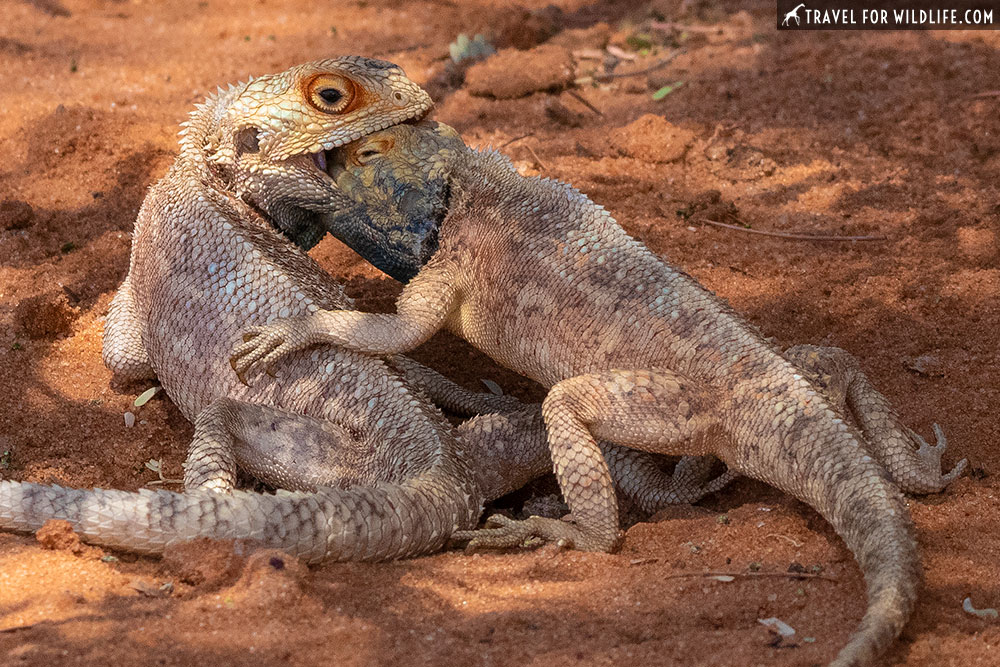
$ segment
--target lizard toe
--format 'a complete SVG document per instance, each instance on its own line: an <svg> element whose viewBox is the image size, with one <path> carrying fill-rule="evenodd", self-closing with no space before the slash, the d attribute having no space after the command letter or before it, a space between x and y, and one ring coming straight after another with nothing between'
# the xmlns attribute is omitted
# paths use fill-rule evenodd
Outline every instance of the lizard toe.
<svg viewBox="0 0 1000 667"><path fill-rule="evenodd" d="M485 523L483 528L471 530L457 531L451 536L454 541L467 541L466 552L471 553L480 549L501 549L525 546L530 540L530 546L535 547L548 543L554 543L563 548L574 548L582 534L579 528L563 520L534 516L524 520L514 520L502 515L492 515Z"/></svg>
<svg viewBox="0 0 1000 667"><path fill-rule="evenodd" d="M968 463L968 459L962 459L954 466L950 472L942 475L941 479L942 483L942 487L949 485L953 481L962 475L967 467Z"/></svg>
<svg viewBox="0 0 1000 667"><path fill-rule="evenodd" d="M947 440L940 426L936 422L933 426L936 441L933 445L929 443L922 437L910 429L907 429L918 446L915 465L919 468L904 480L896 480L905 491L919 494L940 492L964 472L968 464L967 459L961 459L948 473L942 472L942 458L947 448Z"/></svg>
<svg viewBox="0 0 1000 667"><path fill-rule="evenodd" d="M268 331L258 327L256 331L251 331L244 335L245 342L236 346L233 350L230 359L231 366L245 384L245 377L256 367L264 367L267 373L273 377L274 373L271 367L280 357L297 348L286 340L285 335L280 331ZM246 336L251 336L250 340L246 342Z"/></svg>

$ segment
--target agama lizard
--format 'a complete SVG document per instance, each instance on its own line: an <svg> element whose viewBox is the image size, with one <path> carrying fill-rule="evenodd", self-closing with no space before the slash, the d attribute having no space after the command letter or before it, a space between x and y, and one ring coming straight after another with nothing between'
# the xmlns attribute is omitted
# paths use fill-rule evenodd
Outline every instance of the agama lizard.
<svg viewBox="0 0 1000 667"><path fill-rule="evenodd" d="M146 553L158 553L171 544L203 536L246 540L277 547L310 560L386 559L440 549L453 529L474 526L483 503L515 489L550 468L539 407L468 392L427 368L399 355L385 361L330 347L292 358L276 375L251 388L235 381L226 359L241 327L324 308L350 308L353 304L340 287L305 254L273 231L276 226L301 245L312 245L326 232L322 217L353 203L325 173L328 151L365 133L423 114L431 100L393 64L351 56L307 64L222 90L199 106L185 125L180 154L167 175L150 190L136 222L129 273L112 303L105 330L104 360L120 379L158 379L182 413L196 424L186 469L186 494L155 491L78 490L0 481L0 528L31 531L51 518L67 518L86 541ZM621 452L614 469L623 489L645 509L694 499L720 485L700 486L704 472L682 467L671 479L645 459ZM274 496L233 491L237 467L286 491ZM459 413L488 412L452 429L425 396Z"/></svg>
<svg viewBox="0 0 1000 667"><path fill-rule="evenodd" d="M324 309L351 307L351 301L327 273L272 228L275 224L299 238L310 235L319 211L333 211L347 199L324 172L326 152L361 135L424 114L431 100L393 64L350 57L310 63L222 90L197 108L185 125L179 156L169 171L148 193L135 224L129 273L111 305L104 340L104 361L120 378L157 378L195 430L185 474L187 493L69 489L8 481L0 482L0 529L35 530L50 518L66 518L86 541L147 553L200 536L245 540L280 548L307 559L371 560L404 556L439 549L454 529L474 527L484 501L512 490L549 468L538 407L516 410L474 418L454 430L420 390L456 407L474 410L494 406L403 357L387 363L363 354L327 346L289 360L276 375L250 388L236 381L227 363L228 352L243 326ZM289 492L267 495L232 490L237 466ZM233 168L242 155L254 166L238 176ZM482 457L489 462L478 471L464 463Z"/></svg>
<svg viewBox="0 0 1000 667"><path fill-rule="evenodd" d="M469 150L452 129L440 125L410 126L378 132L346 148L333 172L344 189L369 206L365 212L327 218L332 232L385 272L408 282L398 300L396 315L323 310L249 329L233 355L234 368L241 374L321 342L375 354L400 354L422 343L438 329L447 328L507 366L550 388L542 406L554 468L576 523L535 517L519 522L495 516L487 529L459 534L479 546L515 546L529 536L567 542L580 549L611 551L619 541L615 494L598 438L655 453L719 456L732 470L778 487L812 506L831 523L858 561L868 586L868 607L859 627L832 664L869 664L898 635L912 611L919 582L919 560L909 513L899 488L920 493L940 490L964 470L965 460L945 475L939 468L945 440L932 447L903 425L846 352L835 348L799 347L782 353L707 289L629 236L605 210L568 185L553 180L522 177L499 153Z"/></svg>

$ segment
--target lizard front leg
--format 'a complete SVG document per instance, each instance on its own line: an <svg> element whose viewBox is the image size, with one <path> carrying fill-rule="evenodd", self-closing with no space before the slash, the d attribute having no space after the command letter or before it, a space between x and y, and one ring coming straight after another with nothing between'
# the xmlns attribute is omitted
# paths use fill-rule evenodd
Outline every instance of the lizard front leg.
<svg viewBox="0 0 1000 667"><path fill-rule="evenodd" d="M142 340L142 324L135 312L134 299L131 287L131 275L127 275L110 304L103 335L102 356L105 365L118 378L125 380L155 379L156 375L151 366L146 349Z"/></svg>
<svg viewBox="0 0 1000 667"><path fill-rule="evenodd" d="M598 439L614 441L647 451L677 455L703 455L708 453L709 438L716 435L715 400L701 385L668 371L615 370L569 378L554 385L542 405L556 476L576 523L538 517L518 521L496 516L490 518L485 529L456 533L453 538L469 540L469 548L518 546L529 536L571 545L581 550L612 551L619 541L617 503L609 467L601 452Z"/></svg>
<svg viewBox="0 0 1000 667"><path fill-rule="evenodd" d="M830 400L859 426L870 452L882 465L896 484L906 493L923 494L939 492L964 472L968 460L962 459L947 473L942 472L941 458L946 448L946 440L940 428L934 424L937 445L930 445L924 439L902 423L887 399L875 389L852 355L840 348L800 345L788 349L783 355L808 373L816 384L822 387Z"/></svg>
<svg viewBox="0 0 1000 667"><path fill-rule="evenodd" d="M379 356L398 354L411 350L428 339L443 326L458 299L458 292L454 285L454 272L450 265L444 264L422 272L405 287L398 300L396 314L382 314L343 310L321 310L304 317L280 320L268 325L250 328L243 334L243 342L234 348L230 363L240 380L245 383L248 373L256 367L268 369L280 358L291 352L321 343L331 344Z"/></svg>

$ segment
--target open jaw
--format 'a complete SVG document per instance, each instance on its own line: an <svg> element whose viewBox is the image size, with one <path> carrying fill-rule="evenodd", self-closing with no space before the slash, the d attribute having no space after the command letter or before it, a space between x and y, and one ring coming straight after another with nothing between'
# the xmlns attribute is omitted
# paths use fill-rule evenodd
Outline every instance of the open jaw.
<svg viewBox="0 0 1000 667"><path fill-rule="evenodd" d="M320 171L329 176L328 169L328 163L327 150L323 150L312 154L313 162Z"/></svg>
<svg viewBox="0 0 1000 667"><path fill-rule="evenodd" d="M407 119L400 122L394 122L387 120L382 123L364 131L360 131L324 144L322 149L310 155L314 164L320 172L336 181L336 157L335 153L345 146L358 140L396 125L409 124L418 124L424 120L423 116Z"/></svg>
<svg viewBox="0 0 1000 667"><path fill-rule="evenodd" d="M310 155L315 166L326 178L331 179L335 184L338 174L344 170L337 163L337 153L346 145L361 138L366 135L361 135L348 141L339 142L332 147L321 150Z"/></svg>

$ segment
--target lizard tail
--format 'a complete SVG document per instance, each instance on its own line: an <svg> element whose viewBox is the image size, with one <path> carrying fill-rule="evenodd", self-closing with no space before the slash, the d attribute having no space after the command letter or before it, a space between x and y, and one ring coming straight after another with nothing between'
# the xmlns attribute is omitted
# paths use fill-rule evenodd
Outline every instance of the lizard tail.
<svg viewBox="0 0 1000 667"><path fill-rule="evenodd" d="M873 664L902 631L914 608L921 576L919 557L910 515L899 490L877 469L859 471L836 487L829 487L831 512L822 512L855 556L866 581L868 602L866 610L858 627L832 663L830 667L849 667Z"/></svg>
<svg viewBox="0 0 1000 667"><path fill-rule="evenodd" d="M477 494L445 476L426 473L401 484L384 484L346 489L323 488L313 493L279 491L275 496L239 491L228 493L205 491L185 493L143 489L137 492L95 489L83 490L10 481L0 481L0 529L33 533L50 519L66 519L83 540L98 545L146 554L160 554L169 546L199 538L230 539L281 549L312 563L327 560L373 561L407 557L440 549L454 530L473 526L481 510Z"/></svg>
<svg viewBox="0 0 1000 667"><path fill-rule="evenodd" d="M902 494L865 450L858 435L838 418L816 419L816 412L810 416L800 413L779 448L761 446L759 439L739 448L738 470L794 495L814 508L829 522L855 557L866 580L868 605L860 624L832 663L831 667L849 667L872 664L900 633L912 613L920 580L920 565L912 522Z"/></svg>

